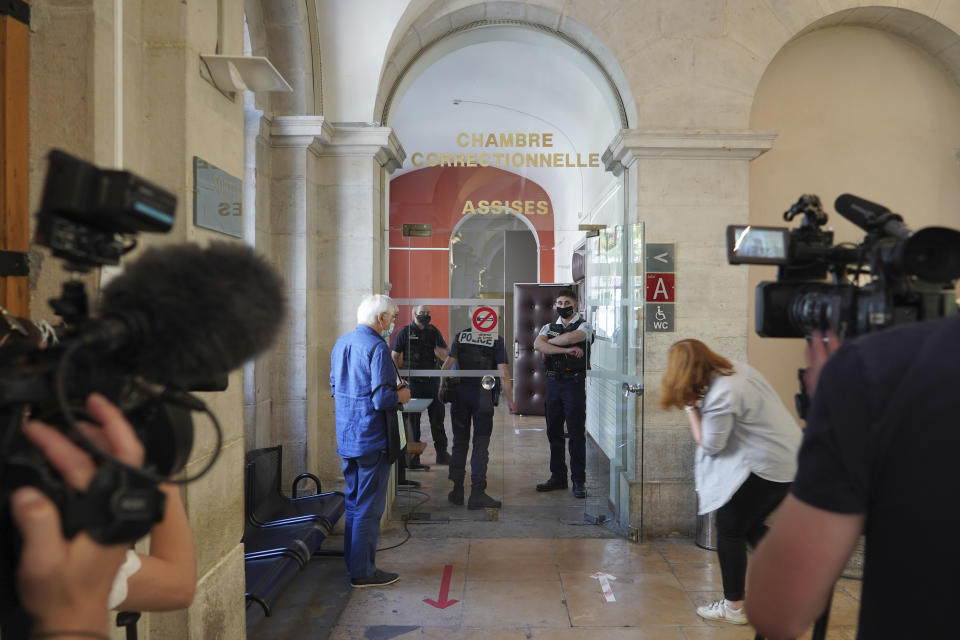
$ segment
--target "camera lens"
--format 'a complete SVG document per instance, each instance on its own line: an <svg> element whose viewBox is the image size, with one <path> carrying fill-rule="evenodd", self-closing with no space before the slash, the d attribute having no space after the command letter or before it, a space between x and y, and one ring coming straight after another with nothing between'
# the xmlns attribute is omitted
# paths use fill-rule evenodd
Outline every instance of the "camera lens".
<svg viewBox="0 0 960 640"><path fill-rule="evenodd" d="M830 326L831 308L833 297L826 293L819 291L806 291L796 296L789 309L789 317L791 325L799 332L809 336L814 330L824 330Z"/></svg>

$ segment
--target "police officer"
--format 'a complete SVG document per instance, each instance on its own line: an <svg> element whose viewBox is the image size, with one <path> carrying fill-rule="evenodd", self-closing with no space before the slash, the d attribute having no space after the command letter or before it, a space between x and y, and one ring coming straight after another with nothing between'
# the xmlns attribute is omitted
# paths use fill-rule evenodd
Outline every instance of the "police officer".
<svg viewBox="0 0 960 640"><path fill-rule="evenodd" d="M592 342L592 328L577 312L577 293L572 290L563 290L556 296L555 307L558 317L555 322L542 326L533 348L545 355L546 381L545 410L548 440L550 448L550 480L535 486L541 492L568 488L564 446L564 421L569 435L570 475L574 497L586 498L585 483L586 449L585 426L586 407L585 394L585 374L588 363L588 344Z"/></svg>
<svg viewBox="0 0 960 640"><path fill-rule="evenodd" d="M471 492L467 503L468 509L499 508L501 503L485 493L487 468L489 459L488 447L492 432L495 397L498 387L488 390L481 385L482 378L463 376L455 386L451 409L453 444L448 477L455 485L448 495L448 500L455 505L464 505L464 482L467 451L469 446L471 420L473 425L473 449L471 459ZM455 363L458 370L485 370L499 368L510 411L515 412L511 380L508 369L506 352L503 338L493 334L465 329L457 334L451 345L449 355L443 365L444 370L450 369ZM441 382L441 395L447 383L445 377Z"/></svg>
<svg viewBox="0 0 960 640"><path fill-rule="evenodd" d="M420 305L413 308L414 321L400 330L393 348L392 357L398 369L405 365L410 369L436 369L446 358L448 353L447 344L438 328L431 324L430 306ZM427 409L436 455L436 464L449 464L449 455L447 451L447 439L444 427L444 405L438 398L439 378L429 377L412 377L408 381L413 398L433 398ZM421 435L421 413L404 413L404 419L408 432L412 434L415 441L419 442ZM421 456L417 455L411 457L409 469L429 469L419 461Z"/></svg>

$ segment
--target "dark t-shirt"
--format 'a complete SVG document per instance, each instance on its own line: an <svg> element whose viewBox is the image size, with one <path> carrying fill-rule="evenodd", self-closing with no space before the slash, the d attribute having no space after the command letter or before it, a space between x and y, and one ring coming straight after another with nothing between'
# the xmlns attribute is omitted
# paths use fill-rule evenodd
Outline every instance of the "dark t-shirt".
<svg viewBox="0 0 960 640"><path fill-rule="evenodd" d="M791 490L797 498L815 507L841 513L866 513L866 553L858 638L943 638L956 636L956 618L952 608L956 595L955 577L960 571L960 548L953 539L960 530L960 480L954 466L960 446L960 425L955 424L960 402L960 317L913 324L862 337L839 350L823 368L799 455L799 469Z"/></svg>
<svg viewBox="0 0 960 640"><path fill-rule="evenodd" d="M414 322L403 327L398 333L392 351L403 354L403 367L409 367L416 361L413 351L419 351L422 362L430 362L429 366L421 366L416 368L431 369L438 368L434 351L435 347L446 348L447 345L440 331L434 325L429 324L421 330Z"/></svg>

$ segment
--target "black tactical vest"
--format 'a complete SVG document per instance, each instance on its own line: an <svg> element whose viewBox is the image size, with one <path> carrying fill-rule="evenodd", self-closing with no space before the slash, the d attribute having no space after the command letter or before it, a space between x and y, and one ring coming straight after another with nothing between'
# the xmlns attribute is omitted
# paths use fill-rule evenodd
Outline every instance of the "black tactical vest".
<svg viewBox="0 0 960 640"><path fill-rule="evenodd" d="M436 356L434 350L436 343L433 326L428 324L424 329L420 329L414 322L408 326L407 345L404 355L404 364L411 369L437 369Z"/></svg>
<svg viewBox="0 0 960 640"><path fill-rule="evenodd" d="M475 334L469 330L463 330L457 334L455 339L457 343L457 368L461 370L490 370L497 369L494 346L497 338L496 334ZM460 382L466 384L480 385L481 377L461 377Z"/></svg>
<svg viewBox="0 0 960 640"><path fill-rule="evenodd" d="M586 370L588 361L587 342L583 341L566 346L570 347L575 346L581 348L584 355L580 359L568 354L550 354L545 356L545 367L546 371L560 374L581 372ZM565 326L561 323L551 323L546 334L547 339L569 332L576 331L585 320L581 317Z"/></svg>

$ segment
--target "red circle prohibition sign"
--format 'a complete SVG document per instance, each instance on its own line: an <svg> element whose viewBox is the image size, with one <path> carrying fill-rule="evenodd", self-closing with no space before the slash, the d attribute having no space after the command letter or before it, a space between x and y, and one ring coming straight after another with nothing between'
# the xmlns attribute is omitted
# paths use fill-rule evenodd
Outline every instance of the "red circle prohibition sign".
<svg viewBox="0 0 960 640"><path fill-rule="evenodd" d="M497 322L497 315L494 309L490 307L485 306L477 308L472 317L472 323L475 329L481 332L489 332L496 328Z"/></svg>

